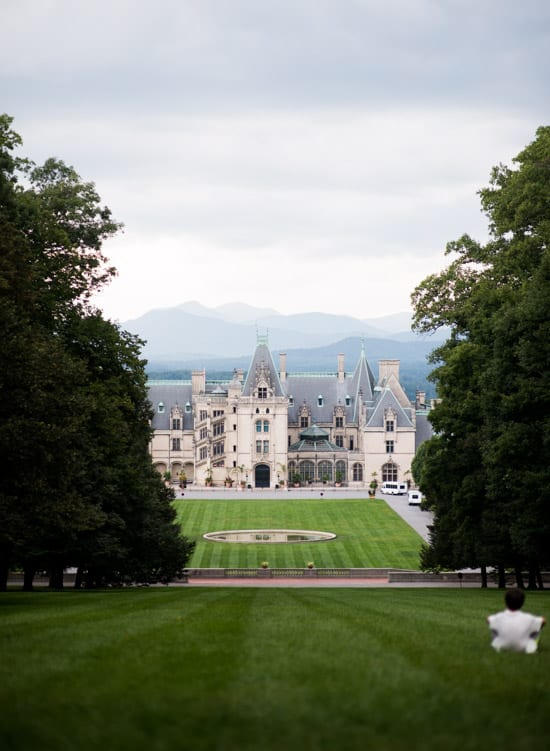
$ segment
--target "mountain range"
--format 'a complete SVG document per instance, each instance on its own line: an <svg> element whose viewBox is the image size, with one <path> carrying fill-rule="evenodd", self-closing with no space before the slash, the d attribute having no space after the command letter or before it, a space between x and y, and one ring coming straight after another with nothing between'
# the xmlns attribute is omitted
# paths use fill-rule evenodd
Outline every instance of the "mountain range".
<svg viewBox="0 0 550 751"><path fill-rule="evenodd" d="M174 307L151 310L140 317L123 323L123 328L137 335L146 342L142 353L148 361L147 371L152 378L171 378L188 377L190 370L204 367L209 374L231 373L234 368L248 368L259 335L267 336L276 364L279 351L287 353L287 368L290 372L311 371L336 371L338 354L344 354L346 369L355 368L362 347L374 371L378 359L399 359L401 363L401 381L412 399L416 387L425 390L428 396L434 396L433 387L425 381L431 368L426 357L444 338L445 332L432 337L421 337L411 332L411 314L403 312L372 319L364 319L318 312L284 315L272 309L254 307L241 303L232 303L209 308L193 300Z"/></svg>
<svg viewBox="0 0 550 751"><path fill-rule="evenodd" d="M135 319L123 322L123 328L139 336L146 342L143 353L148 360L173 362L228 357L251 357L259 334L267 335L271 350L285 351L296 349L321 348L351 337L364 337L365 341L384 340L420 345L421 339L410 330L411 316L407 313L400 313L373 319L364 319L318 312L283 315L272 309L258 308L240 303L225 304L209 309L194 300L171 308L154 309Z"/></svg>

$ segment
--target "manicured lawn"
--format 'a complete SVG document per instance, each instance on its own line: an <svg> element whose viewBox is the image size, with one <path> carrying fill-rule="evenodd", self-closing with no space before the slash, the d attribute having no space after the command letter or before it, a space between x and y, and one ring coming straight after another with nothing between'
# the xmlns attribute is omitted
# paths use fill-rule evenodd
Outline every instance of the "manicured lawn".
<svg viewBox="0 0 550 751"><path fill-rule="evenodd" d="M232 567L257 568L261 561L267 560L271 567L303 567L312 560L318 568L345 567L389 567L411 569L419 569L420 536L381 500L352 499L218 500L201 500L177 500L176 507L183 532L197 541L196 549L188 566L201 568ZM203 533L224 530L265 528L305 529L333 532L338 538L327 542L280 544L239 544L207 541L202 538Z"/></svg>
<svg viewBox="0 0 550 751"><path fill-rule="evenodd" d="M550 634L543 634L540 652L536 655L496 654L490 649L485 615L501 608L502 592L464 589L288 589L177 587L96 592L0 593L0 747L8 751L160 751L176 748L197 751L349 751L362 750L475 751L492 748L514 751L548 747L550 739ZM550 618L550 596L541 592L528 594L528 609Z"/></svg>

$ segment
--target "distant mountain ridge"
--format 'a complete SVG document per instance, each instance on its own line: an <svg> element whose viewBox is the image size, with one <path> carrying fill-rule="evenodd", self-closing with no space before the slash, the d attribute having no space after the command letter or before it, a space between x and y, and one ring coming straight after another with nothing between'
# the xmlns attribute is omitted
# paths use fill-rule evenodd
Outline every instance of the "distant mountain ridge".
<svg viewBox="0 0 550 751"><path fill-rule="evenodd" d="M363 337L368 344L380 340L419 345L419 350L425 352L427 339L416 336L410 329L411 317L407 312L373 319L364 319L316 312L284 315L268 308L259 308L235 302L210 309L193 300L175 307L151 310L140 317L123 323L123 328L137 335L146 342L143 353L148 360L172 362L226 358L251 357L256 344L258 333L267 334L270 349L283 351L322 348L352 337ZM441 338L430 340L430 349ZM393 357L400 359L397 351Z"/></svg>

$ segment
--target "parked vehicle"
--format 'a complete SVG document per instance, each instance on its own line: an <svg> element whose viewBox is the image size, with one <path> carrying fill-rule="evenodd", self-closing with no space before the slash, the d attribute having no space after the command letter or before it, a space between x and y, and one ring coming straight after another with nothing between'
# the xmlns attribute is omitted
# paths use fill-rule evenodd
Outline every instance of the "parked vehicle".
<svg viewBox="0 0 550 751"><path fill-rule="evenodd" d="M408 488L407 483L397 482L384 482L381 488L381 492L384 494L393 495L403 495L407 493Z"/></svg>
<svg viewBox="0 0 550 751"><path fill-rule="evenodd" d="M422 501L422 493L418 490L410 490L408 493L408 505L420 505Z"/></svg>

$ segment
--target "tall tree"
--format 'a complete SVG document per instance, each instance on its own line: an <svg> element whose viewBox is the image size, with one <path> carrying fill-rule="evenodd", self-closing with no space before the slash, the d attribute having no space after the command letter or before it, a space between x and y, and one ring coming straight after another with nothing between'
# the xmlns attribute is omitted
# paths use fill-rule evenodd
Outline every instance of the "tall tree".
<svg viewBox="0 0 550 751"><path fill-rule="evenodd" d="M0 457L4 469L0 477L0 588L5 588L8 568L15 563L26 570L25 584L30 588L35 568L48 569L52 586L62 586L62 571L69 564L100 568L102 581L158 576L165 579L183 566L191 545L179 536L168 494L153 469L148 451L150 417L143 362L138 355L141 342L106 320L90 304L91 295L114 275L102 252L103 240L121 228L101 202L93 184L83 182L75 171L60 161L49 159L42 167L13 155L22 141L12 129L12 119L5 115L0 116L0 335Z"/></svg>
<svg viewBox="0 0 550 751"><path fill-rule="evenodd" d="M550 480L549 385L550 344L548 308L550 297L548 248L550 239L550 127L538 128L536 140L516 157L514 169L500 165L493 170L489 186L480 192L482 206L489 219L490 240L482 245L466 235L447 246L447 252L456 256L444 272L426 278L413 293L416 329L430 332L443 325L451 327L449 342L434 352L433 359L438 365L432 376L442 400L432 416L439 440L462 451L462 461L457 464L449 453L438 452L422 475L428 497L432 498L435 515L432 556L449 559L451 544L442 532L451 528L453 541L459 540L463 549L474 528L477 544L461 561L468 565L493 564L502 572L505 566L514 567L521 585L521 569L529 569L531 586L535 584L540 566L549 564L550 541L548 486ZM451 502L436 485L436 478L446 462L453 486L462 490ZM470 501L465 485L474 491Z"/></svg>

